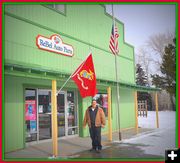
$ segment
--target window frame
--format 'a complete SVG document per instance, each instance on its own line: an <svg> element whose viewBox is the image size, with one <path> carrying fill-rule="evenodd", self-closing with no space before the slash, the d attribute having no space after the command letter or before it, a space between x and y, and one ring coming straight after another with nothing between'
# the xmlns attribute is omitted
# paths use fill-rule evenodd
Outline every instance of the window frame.
<svg viewBox="0 0 180 163"><path fill-rule="evenodd" d="M61 4L64 5L64 11L59 10L56 8L54 6L58 4L47 4L45 5L41 5L43 6L58 13L63 15L66 16L66 5L65 4ZM50 5L54 5L53 6L53 7L48 6Z"/></svg>

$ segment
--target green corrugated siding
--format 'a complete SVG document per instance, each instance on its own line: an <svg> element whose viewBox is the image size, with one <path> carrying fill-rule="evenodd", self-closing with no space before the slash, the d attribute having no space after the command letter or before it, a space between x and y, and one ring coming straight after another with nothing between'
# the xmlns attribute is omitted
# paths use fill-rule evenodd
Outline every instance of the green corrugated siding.
<svg viewBox="0 0 180 163"><path fill-rule="evenodd" d="M104 7L97 5L67 5L67 12L65 16L41 5L6 5L6 13L10 13L18 16L18 20L13 16L6 14L5 19L6 31L5 38L5 56L6 62L17 62L26 64L38 65L44 68L61 71L67 73L73 72L77 67L86 57L90 51L90 48L92 51L97 77L102 79L115 80L114 55L108 52L109 50L109 41L112 23L111 18L104 13ZM61 35L61 37L65 43L71 44L74 48L74 57L68 57L44 51L37 48L35 39L38 34L48 37L55 33L51 29L60 33L62 32L66 35ZM129 59L118 57L120 79L129 83L134 83L134 71L133 48L123 42L124 35L123 32L123 25L119 23L119 34L120 32L119 43L120 55L129 58ZM88 46L88 45L78 41L76 39L82 40L105 50L103 50ZM27 21L22 19L27 19Z"/></svg>
<svg viewBox="0 0 180 163"><path fill-rule="evenodd" d="M24 147L24 135L23 128L24 124L23 99L23 86L22 86L20 81L15 78L10 77L6 77L5 80L5 152L14 150L19 149Z"/></svg>

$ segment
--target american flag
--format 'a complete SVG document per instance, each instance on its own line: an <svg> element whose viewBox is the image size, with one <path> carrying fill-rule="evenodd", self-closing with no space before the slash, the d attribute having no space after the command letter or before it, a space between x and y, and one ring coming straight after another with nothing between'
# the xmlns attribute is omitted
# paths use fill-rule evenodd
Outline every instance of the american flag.
<svg viewBox="0 0 180 163"><path fill-rule="evenodd" d="M110 39L109 47L112 53L115 55L119 53L118 44L118 40L119 34L118 33L118 29L115 24L115 27L113 23L112 28Z"/></svg>

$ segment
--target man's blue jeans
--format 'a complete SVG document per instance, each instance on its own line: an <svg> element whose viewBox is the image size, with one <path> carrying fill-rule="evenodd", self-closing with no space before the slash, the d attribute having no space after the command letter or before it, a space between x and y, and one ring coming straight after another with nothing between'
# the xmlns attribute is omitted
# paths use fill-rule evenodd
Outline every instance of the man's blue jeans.
<svg viewBox="0 0 180 163"><path fill-rule="evenodd" d="M92 140L92 148L96 150L98 150L96 149L100 150L102 149L101 140L101 127L95 127L95 125L91 125L91 128L89 128L90 136Z"/></svg>

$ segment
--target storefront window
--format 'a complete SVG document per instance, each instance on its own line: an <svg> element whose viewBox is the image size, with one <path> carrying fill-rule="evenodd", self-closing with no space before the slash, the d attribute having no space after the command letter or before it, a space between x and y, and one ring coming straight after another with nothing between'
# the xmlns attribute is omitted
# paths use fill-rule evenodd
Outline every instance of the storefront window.
<svg viewBox="0 0 180 163"><path fill-rule="evenodd" d="M25 112L26 128L26 142L36 141L37 139L37 117L36 100L36 90L30 89L26 89L25 92Z"/></svg>
<svg viewBox="0 0 180 163"><path fill-rule="evenodd" d="M63 13L65 13L65 5L53 4L49 4L51 5L46 5L49 7L57 10Z"/></svg>
<svg viewBox="0 0 180 163"><path fill-rule="evenodd" d="M97 96L93 97L97 100L97 104L102 108L104 112L106 117L108 116L108 95L107 94L99 93L95 95Z"/></svg>

